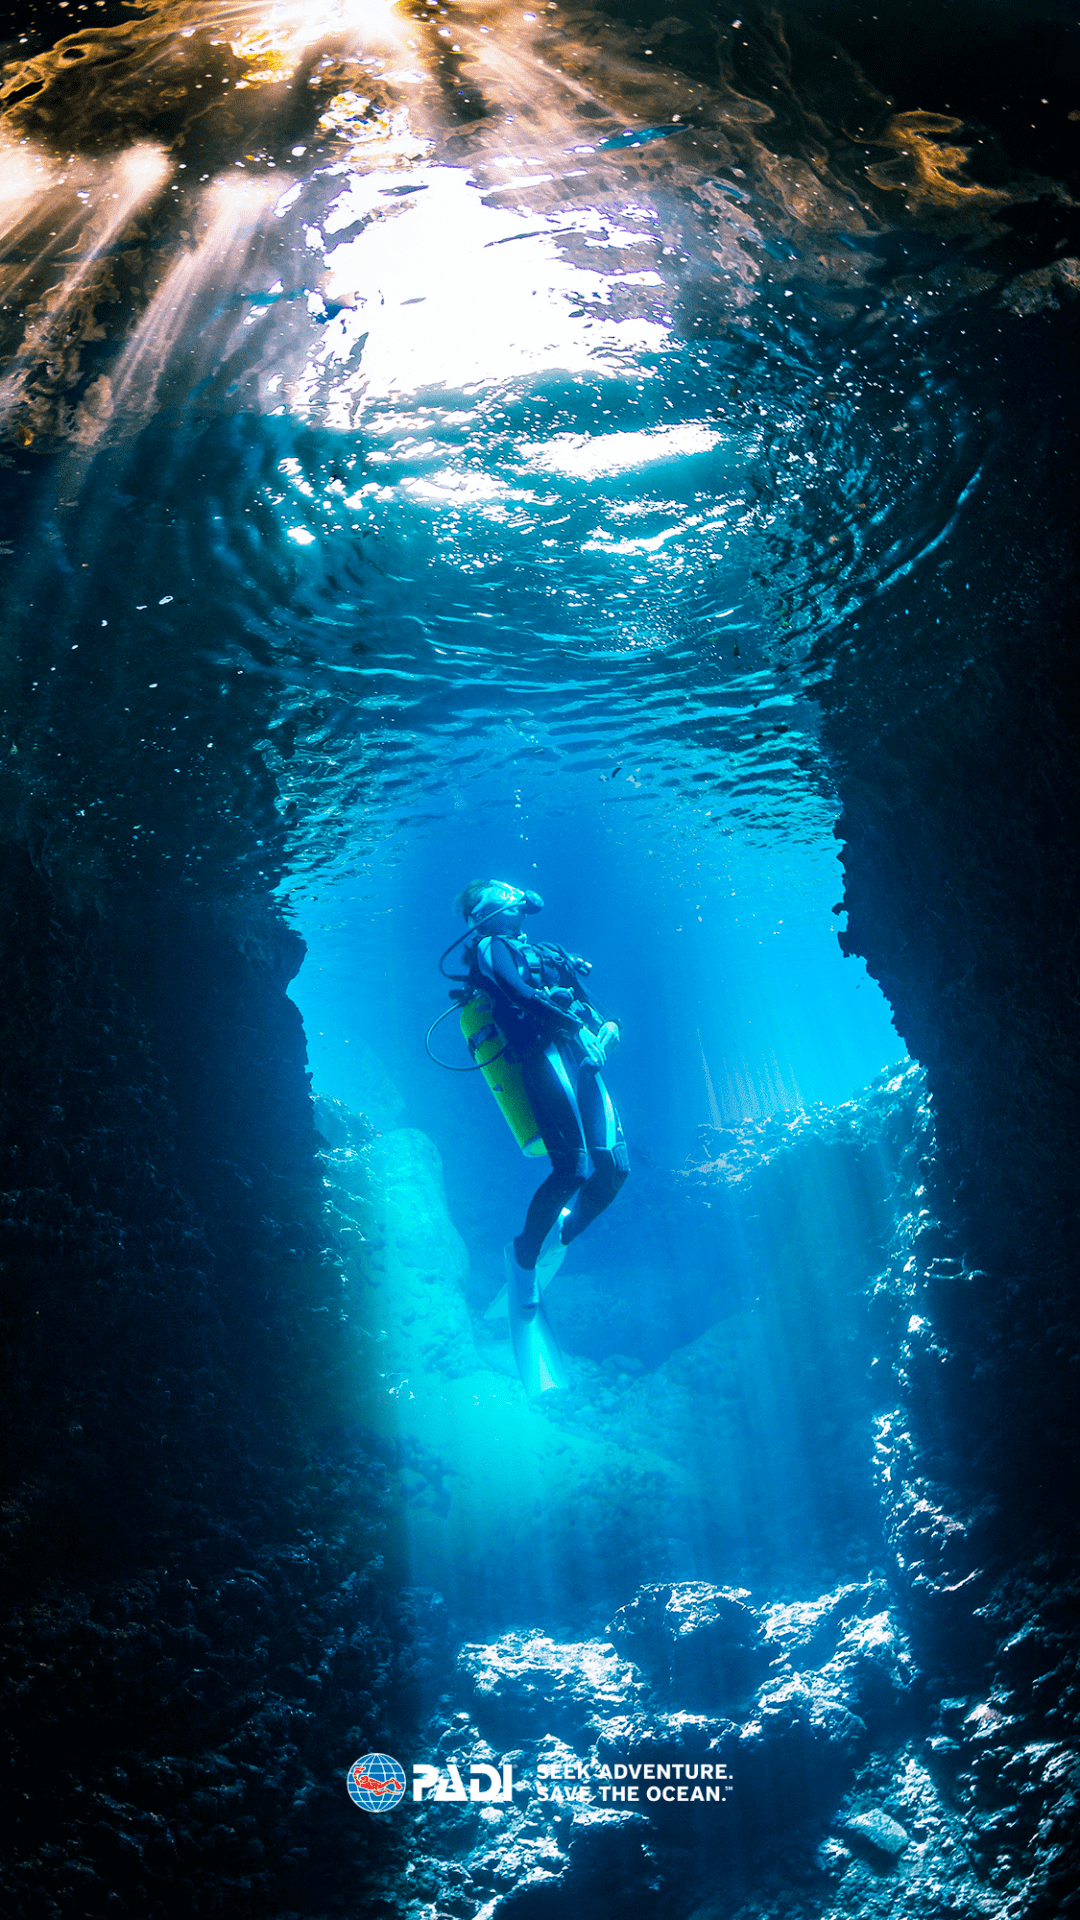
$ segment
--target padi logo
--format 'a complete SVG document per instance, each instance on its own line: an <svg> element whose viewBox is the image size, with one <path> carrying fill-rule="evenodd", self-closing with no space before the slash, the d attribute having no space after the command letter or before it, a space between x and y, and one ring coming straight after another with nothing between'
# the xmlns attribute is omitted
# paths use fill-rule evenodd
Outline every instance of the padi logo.
<svg viewBox="0 0 1080 1920"><path fill-rule="evenodd" d="M469 1765L470 1783L466 1791L460 1768L453 1762L448 1762L444 1769L428 1764L418 1764L413 1766L413 1800L419 1803L428 1792L435 1802L484 1802L488 1804L509 1803L513 1800L514 1785L512 1764L504 1763L500 1769L489 1763L474 1762Z"/></svg>
<svg viewBox="0 0 1080 1920"><path fill-rule="evenodd" d="M420 1802L426 1794L437 1802L481 1802L489 1805L512 1803L514 1786L512 1765L508 1763L499 1768L491 1764L475 1762L469 1765L469 1784L466 1788L459 1765L450 1761L443 1769L426 1763L413 1766L413 1801ZM349 1795L357 1806L370 1813L381 1814L394 1809L405 1795L407 1784L404 1768L389 1755L373 1752L364 1755L349 1767L346 1778Z"/></svg>
<svg viewBox="0 0 1080 1920"><path fill-rule="evenodd" d="M398 1805L406 1790L406 1776L400 1764L389 1755L372 1752L362 1756L351 1765L346 1776L348 1791L354 1803L367 1812L376 1814L385 1813Z"/></svg>

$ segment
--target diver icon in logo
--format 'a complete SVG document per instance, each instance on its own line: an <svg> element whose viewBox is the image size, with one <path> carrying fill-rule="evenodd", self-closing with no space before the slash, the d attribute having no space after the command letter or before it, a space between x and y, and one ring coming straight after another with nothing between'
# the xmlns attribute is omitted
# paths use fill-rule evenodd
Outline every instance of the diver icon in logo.
<svg viewBox="0 0 1080 1920"><path fill-rule="evenodd" d="M404 1771L396 1760L385 1754L374 1752L364 1755L351 1765L346 1775L348 1791L354 1803L369 1813L378 1814L391 1810L399 1803L406 1791L406 1779Z"/></svg>

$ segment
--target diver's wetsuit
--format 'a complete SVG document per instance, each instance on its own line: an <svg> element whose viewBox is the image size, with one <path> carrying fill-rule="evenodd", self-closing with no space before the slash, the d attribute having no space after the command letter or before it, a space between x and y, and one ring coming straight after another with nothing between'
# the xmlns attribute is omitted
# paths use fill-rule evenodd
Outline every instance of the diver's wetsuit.
<svg viewBox="0 0 1080 1920"><path fill-rule="evenodd" d="M569 989L578 1016L590 1029L602 1026L602 1016L584 999L578 975L588 968L554 945L533 943L520 936L492 935L476 942L474 965L495 1003L495 1019L521 1069L527 1092L553 1168L532 1199L522 1234L513 1243L519 1266L534 1268L542 1243L564 1208L578 1196L560 1237L566 1244L577 1236L611 1203L629 1174L629 1160L621 1125L597 1066L588 1060L571 1013L560 1012L540 990Z"/></svg>

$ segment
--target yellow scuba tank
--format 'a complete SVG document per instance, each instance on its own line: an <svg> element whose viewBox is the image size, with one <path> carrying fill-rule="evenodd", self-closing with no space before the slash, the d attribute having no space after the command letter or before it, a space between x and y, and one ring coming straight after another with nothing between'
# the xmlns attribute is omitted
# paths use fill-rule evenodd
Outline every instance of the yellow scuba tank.
<svg viewBox="0 0 1080 1920"><path fill-rule="evenodd" d="M520 1065L509 1058L503 1037L494 1023L494 1006L490 996L475 990L463 1004L460 1015L460 1027L474 1062L480 1067L500 1109L523 1153L529 1157L543 1157L547 1151L525 1087Z"/></svg>

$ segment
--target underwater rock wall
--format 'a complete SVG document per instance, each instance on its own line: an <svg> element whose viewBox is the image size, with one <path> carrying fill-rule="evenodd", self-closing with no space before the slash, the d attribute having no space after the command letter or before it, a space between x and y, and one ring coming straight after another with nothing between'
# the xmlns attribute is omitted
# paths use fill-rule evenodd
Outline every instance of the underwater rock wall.
<svg viewBox="0 0 1080 1920"><path fill-rule="evenodd" d="M1078 899L1076 708L1071 610L1075 603L1075 556L1058 477L1074 446L1067 419L1050 445L1014 362L1009 400L1014 421L981 476L977 511L948 554L927 554L834 649L821 690L840 794L848 952L862 954L892 1002L897 1028L925 1067L930 1097L919 1122L923 1146L905 1197L899 1196L894 1247L875 1288L896 1403L881 1414L877 1444L883 1517L917 1657L940 1704L931 1744L966 1820L966 1842L1013 1914L1049 1916L1066 1910L1080 1883L1075 1841L1078 1704L1068 1621L1075 1609L1076 1403L1080 1334L1075 1277L1080 1163L1071 1147L1080 1123L1080 1024L1075 932ZM912 643L912 622L935 637L920 653ZM1062 350L1045 331L1036 344L1045 355Z"/></svg>
<svg viewBox="0 0 1080 1920"><path fill-rule="evenodd" d="M1068 417L1048 447L1038 405L1019 385L1012 365L1011 428L988 457L967 531L946 554L928 554L834 645L820 690L843 809L837 828L845 871L846 951L862 954L891 1001L898 1030L927 1072L934 1105L938 1164L923 1201L919 1262L938 1290L943 1345L965 1349L965 1372L985 1382L978 1395L955 1383L954 1446L987 1491L1054 1516L1078 1465L1076 1424L1058 1416L1072 1401L1080 1337L1073 1273L1080 1204L1080 1161L1070 1146L1080 1128L1080 985L1075 934L1080 901L1076 679L1074 665L1075 552L1060 476L1074 449ZM962 1299L944 1271L958 1254L982 1276ZM1044 332L1031 346L1050 356L1066 349ZM935 1277L931 1254L946 1262Z"/></svg>
<svg viewBox="0 0 1080 1920"><path fill-rule="evenodd" d="M300 957L299 942L258 902L215 908L108 898L76 908L19 849L6 848L3 867L2 1040L6 1069L2 1140L5 1755L13 1826L0 1875L5 1913L24 1915L229 1911L265 1915L296 1881L311 1893L375 1869L387 1837L324 1788L358 1731L391 1740L390 1701L406 1698L427 1637L404 1605L388 1625L375 1583L384 1499L382 1468L359 1436L333 1432L342 1364L340 1272L327 1248L300 1023L283 990Z"/></svg>
<svg viewBox="0 0 1080 1920"><path fill-rule="evenodd" d="M1072 1401L1054 1393L1055 1370L1048 1367L1042 1395L1023 1331L1048 1304L1038 1267L1028 1277L1034 1300L1023 1308L1014 1278L980 1270L963 1254L965 1222L950 1197L936 1147L934 1099L922 1070L912 1070L834 1115L760 1124L717 1141L721 1150L694 1177L714 1180L729 1193L770 1180L797 1181L808 1146L855 1139L869 1157L882 1139L891 1143L883 1189L890 1240L879 1268L868 1266L858 1288L873 1356L859 1439L873 1442L885 1572L892 1606L908 1630L916 1671L908 1732L915 1738L893 1762L922 1769L940 1805L936 1833L962 1849L975 1881L936 1907L933 1888L922 1889L932 1911L997 1912L1038 1920L1066 1911L1080 1881L1077 1835L1079 1709L1073 1624L1080 1589L1070 1526L1075 1495L1059 1464L1071 1442ZM1038 1428L1046 1453L1036 1469L1024 1442ZM1067 1342L1069 1322L1057 1321L1057 1340Z"/></svg>

